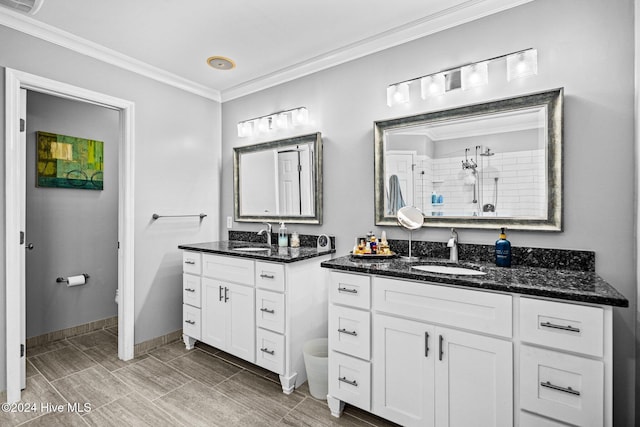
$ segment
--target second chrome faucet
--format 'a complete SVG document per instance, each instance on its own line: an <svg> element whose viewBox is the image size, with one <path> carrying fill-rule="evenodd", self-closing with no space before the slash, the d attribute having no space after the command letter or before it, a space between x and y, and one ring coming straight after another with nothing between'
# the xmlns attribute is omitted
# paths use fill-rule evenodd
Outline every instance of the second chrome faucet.
<svg viewBox="0 0 640 427"><path fill-rule="evenodd" d="M450 261L453 262L457 263L458 261L458 235L457 231L453 228L451 228L451 235L449 240L448 241L447 245L450 249Z"/></svg>
<svg viewBox="0 0 640 427"><path fill-rule="evenodd" d="M266 229L262 229L256 233L259 235L262 235L266 233L266 244L271 247L272 224L266 222L264 223L267 227Z"/></svg>

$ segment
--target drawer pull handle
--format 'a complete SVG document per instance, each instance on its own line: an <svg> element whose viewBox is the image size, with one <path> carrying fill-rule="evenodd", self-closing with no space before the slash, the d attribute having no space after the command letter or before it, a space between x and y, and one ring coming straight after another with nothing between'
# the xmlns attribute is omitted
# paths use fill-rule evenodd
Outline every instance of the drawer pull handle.
<svg viewBox="0 0 640 427"><path fill-rule="evenodd" d="M224 302L226 303L229 299L228 293L229 289L227 287L223 288L225 289L224 294Z"/></svg>
<svg viewBox="0 0 640 427"><path fill-rule="evenodd" d="M190 292L195 292L195 289L193 288L185 288L185 291Z"/></svg>
<svg viewBox="0 0 640 427"><path fill-rule="evenodd" d="M263 312L271 314L274 314L275 312L275 310L273 310L266 308L260 308L260 311Z"/></svg>
<svg viewBox="0 0 640 427"><path fill-rule="evenodd" d="M566 326L554 324L549 322L541 322L540 325L542 327L550 328L554 329L558 329L576 333L580 333L580 329L578 328L573 327L569 325Z"/></svg>
<svg viewBox="0 0 640 427"><path fill-rule="evenodd" d="M219 286L219 301L222 301L223 299L223 287L221 286Z"/></svg>
<svg viewBox="0 0 640 427"><path fill-rule="evenodd" d="M196 322L192 320L185 320L185 323L192 325L195 325Z"/></svg>
<svg viewBox="0 0 640 427"><path fill-rule="evenodd" d="M349 380L345 377L339 377L338 380L340 381L356 387L358 387L358 384L356 380Z"/></svg>
<svg viewBox="0 0 640 427"><path fill-rule="evenodd" d="M443 359L443 336L441 335L439 335L439 361L442 361Z"/></svg>
<svg viewBox="0 0 640 427"><path fill-rule="evenodd" d="M271 275L263 273L259 275L261 276L259 277L269 279L274 279L275 277L275 275Z"/></svg>
<svg viewBox="0 0 640 427"><path fill-rule="evenodd" d="M340 292L344 292L348 293L357 294L358 292L358 290L356 289L351 289L343 287L339 287L338 290Z"/></svg>
<svg viewBox="0 0 640 427"><path fill-rule="evenodd" d="M349 331L344 328L338 329L338 332L346 334L353 336L357 336L358 335L357 331Z"/></svg>
<svg viewBox="0 0 640 427"><path fill-rule="evenodd" d="M574 395L579 396L581 395L580 391L575 390L570 387L563 387L552 384L548 381L546 382L541 382L540 385L544 387L570 394Z"/></svg>
<svg viewBox="0 0 640 427"><path fill-rule="evenodd" d="M185 260L184 263L187 264L194 265L196 264L195 260Z"/></svg>
<svg viewBox="0 0 640 427"><path fill-rule="evenodd" d="M272 355L276 354L275 353L275 350L269 350L266 348L261 348L260 350L265 353Z"/></svg>
<svg viewBox="0 0 640 427"><path fill-rule="evenodd" d="M429 347L428 343L429 337L429 333L427 332L425 332L425 357L428 357Z"/></svg>

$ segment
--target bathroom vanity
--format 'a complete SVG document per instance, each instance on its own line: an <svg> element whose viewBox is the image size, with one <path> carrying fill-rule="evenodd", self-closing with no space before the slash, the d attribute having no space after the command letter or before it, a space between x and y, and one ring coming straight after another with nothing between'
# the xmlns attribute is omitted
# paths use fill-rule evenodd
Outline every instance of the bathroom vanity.
<svg viewBox="0 0 640 427"><path fill-rule="evenodd" d="M302 351L303 342L313 338L325 337L327 328L327 286L319 264L330 259L335 250L320 252L314 247L281 248L240 241L222 241L179 245L183 251L183 337L187 349L192 349L196 341L200 341L278 374L284 393L288 394L307 380Z"/></svg>
<svg viewBox="0 0 640 427"><path fill-rule="evenodd" d="M346 256L321 263L327 270L329 293L329 406L333 416L340 417L345 402L405 426L567 426L612 426L612 306L628 306L628 301L592 271L575 271L528 267L500 268L486 264L469 266L471 270L482 270L483 275L451 275L418 270L413 266L443 263L425 259L413 264L397 260L367 262Z"/></svg>

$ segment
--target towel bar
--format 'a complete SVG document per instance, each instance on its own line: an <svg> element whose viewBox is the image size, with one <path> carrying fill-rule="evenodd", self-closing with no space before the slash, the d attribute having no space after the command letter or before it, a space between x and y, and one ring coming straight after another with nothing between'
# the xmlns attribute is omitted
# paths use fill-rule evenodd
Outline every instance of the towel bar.
<svg viewBox="0 0 640 427"><path fill-rule="evenodd" d="M154 213L152 216L153 220L156 220L160 218L167 218L172 217L170 218L181 217L198 217L202 219L208 215L203 213L198 214L186 215L161 215Z"/></svg>

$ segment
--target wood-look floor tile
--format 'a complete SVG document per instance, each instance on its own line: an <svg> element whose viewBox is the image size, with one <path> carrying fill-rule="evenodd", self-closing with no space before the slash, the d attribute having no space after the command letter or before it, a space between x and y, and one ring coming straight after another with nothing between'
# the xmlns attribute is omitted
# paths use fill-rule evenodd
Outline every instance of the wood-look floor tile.
<svg viewBox="0 0 640 427"><path fill-rule="evenodd" d="M175 427L180 425L177 421L164 412L150 401L136 393L131 393L89 413L82 417L88 425L98 427L146 426L155 427Z"/></svg>
<svg viewBox="0 0 640 427"><path fill-rule="evenodd" d="M217 348L208 345L199 341L195 343L195 347L208 353L212 354L216 354L221 352L221 350Z"/></svg>
<svg viewBox="0 0 640 427"><path fill-rule="evenodd" d="M76 346L82 350L87 350L94 347L115 344L117 345L117 337L103 330L100 330L92 332L83 335L79 335L68 339L72 344Z"/></svg>
<svg viewBox="0 0 640 427"><path fill-rule="evenodd" d="M326 402L310 398L306 398L305 400L286 415L283 420L283 424L291 426L309 426L314 427L337 426L356 426L371 427L371 424L351 416L347 414L343 414L340 418L333 417L330 412Z"/></svg>
<svg viewBox="0 0 640 427"><path fill-rule="evenodd" d="M222 351L219 351L215 356L235 365L243 368L256 374L260 376L266 377L272 373L270 371L252 363Z"/></svg>
<svg viewBox="0 0 640 427"><path fill-rule="evenodd" d="M118 352L117 343L102 343L86 350L83 353L108 370L113 371L127 366L142 360L149 355L144 354L127 361L124 361L118 358Z"/></svg>
<svg viewBox="0 0 640 427"><path fill-rule="evenodd" d="M109 333L113 335L118 336L118 327L116 324L115 326L109 327L105 327L104 330Z"/></svg>
<svg viewBox="0 0 640 427"><path fill-rule="evenodd" d="M216 385L235 374L241 371L242 369L207 353L199 350L195 350L185 355L174 359L166 364L173 367L183 373L207 385L212 386Z"/></svg>
<svg viewBox="0 0 640 427"><path fill-rule="evenodd" d="M76 403L81 406L88 402L91 406L92 411L114 400L131 392L131 389L99 364L88 369L65 377L52 382L52 384L63 396L70 403Z"/></svg>
<svg viewBox="0 0 640 427"><path fill-rule="evenodd" d="M30 421L24 424L21 424L21 427L87 427L87 425L84 421L79 413L73 412L65 412L63 413L50 413Z"/></svg>
<svg viewBox="0 0 640 427"><path fill-rule="evenodd" d="M288 412L305 399L305 396L298 392L294 392L288 395L282 392L282 387L278 384L246 371L243 371L214 387L225 395L238 402L252 408L275 421L281 420Z"/></svg>
<svg viewBox="0 0 640 427"><path fill-rule="evenodd" d="M188 353L195 350L187 350L183 341L179 340L165 345L155 350L148 352L153 356L164 362L167 362L178 357L183 356Z"/></svg>
<svg viewBox="0 0 640 427"><path fill-rule="evenodd" d="M26 388L22 391L21 398L21 403L30 405L22 411L10 412L0 411L0 426L14 426L24 422L41 416L47 413L47 407L42 404L61 405L66 405L67 402L62 397L42 375L36 375L26 379ZM5 395L3 400L6 401Z"/></svg>
<svg viewBox="0 0 640 427"><path fill-rule="evenodd" d="M233 401L228 397L196 381L192 381L184 386L154 401L154 403L167 412L185 426L220 426L224 427L235 426L274 426L273 420L267 419L260 413L250 408Z"/></svg>
<svg viewBox="0 0 640 427"><path fill-rule="evenodd" d="M402 427L398 424L394 423L390 421L377 416L371 413L358 408L347 404L345 407L343 414L348 415L363 421L367 422L373 426L378 427Z"/></svg>
<svg viewBox="0 0 640 427"><path fill-rule="evenodd" d="M40 374L40 373L33 365L28 358L26 361L26 378L32 377L32 376Z"/></svg>
<svg viewBox="0 0 640 427"><path fill-rule="evenodd" d="M192 379L152 357L148 357L138 362L113 372L119 379L145 397L151 400L155 399L185 384Z"/></svg>
<svg viewBox="0 0 640 427"><path fill-rule="evenodd" d="M28 346L26 350L26 354L27 358L29 358L43 354L48 352L65 348L70 346L70 343L66 340L58 340L60 341L55 341L40 345L34 346Z"/></svg>
<svg viewBox="0 0 640 427"><path fill-rule="evenodd" d="M72 346L68 346L33 357L29 361L50 381L64 377L71 374L88 368L97 364L79 350Z"/></svg>

